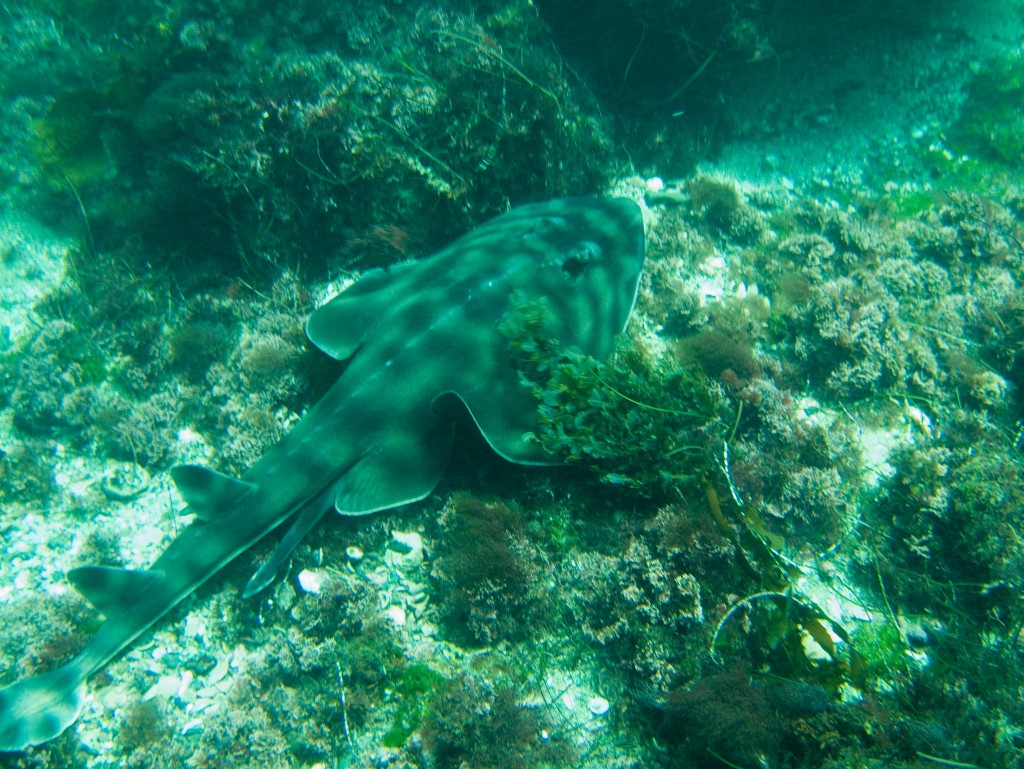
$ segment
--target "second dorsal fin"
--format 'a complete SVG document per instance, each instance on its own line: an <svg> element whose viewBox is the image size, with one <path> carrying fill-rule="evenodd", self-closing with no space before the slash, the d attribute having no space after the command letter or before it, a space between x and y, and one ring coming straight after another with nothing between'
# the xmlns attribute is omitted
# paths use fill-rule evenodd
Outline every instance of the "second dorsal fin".
<svg viewBox="0 0 1024 769"><path fill-rule="evenodd" d="M170 474L187 505L201 520L209 520L219 512L235 505L256 488L253 484L227 476L205 467L197 465L181 465L171 469Z"/></svg>
<svg viewBox="0 0 1024 769"><path fill-rule="evenodd" d="M72 585L98 610L103 614L110 617L137 604L140 595L150 590L163 579L163 573L158 571L132 570L99 566L86 566L71 570L67 576Z"/></svg>

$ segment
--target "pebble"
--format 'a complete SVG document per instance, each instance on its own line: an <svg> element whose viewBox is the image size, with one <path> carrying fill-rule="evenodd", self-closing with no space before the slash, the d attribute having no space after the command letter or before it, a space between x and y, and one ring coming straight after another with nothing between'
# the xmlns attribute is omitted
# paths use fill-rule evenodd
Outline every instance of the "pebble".
<svg viewBox="0 0 1024 769"><path fill-rule="evenodd" d="M399 606L392 606L387 609L385 613L387 617L395 626L400 627L405 625L407 617L405 610Z"/></svg>

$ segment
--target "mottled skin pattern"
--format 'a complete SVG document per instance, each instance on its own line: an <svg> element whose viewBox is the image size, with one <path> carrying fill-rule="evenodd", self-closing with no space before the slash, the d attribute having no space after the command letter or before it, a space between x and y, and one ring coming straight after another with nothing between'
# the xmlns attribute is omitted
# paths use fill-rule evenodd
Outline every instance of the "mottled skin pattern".
<svg viewBox="0 0 1024 769"><path fill-rule="evenodd" d="M367 514L424 498L435 487L448 461L454 430L451 400L462 401L493 450L510 461L531 465L553 462L523 436L537 428L537 403L519 380L499 325L514 300L546 303L550 322L546 332L566 346L596 357L606 357L631 313L643 260L643 229L640 209L630 200L577 198L524 206L477 228L428 259L370 272L312 316L306 328L311 340L332 357L352 360L333 387L296 427L236 481L195 465L176 468L171 473L195 518L148 570L138 572L90 566L70 572L69 579L107 618L81 654L59 670L0 688L0 751L18 751L54 738L79 717L85 681L181 600L245 549L289 519L295 520L268 563L256 573L244 592L249 596L266 586L298 542L332 506L346 516Z"/></svg>

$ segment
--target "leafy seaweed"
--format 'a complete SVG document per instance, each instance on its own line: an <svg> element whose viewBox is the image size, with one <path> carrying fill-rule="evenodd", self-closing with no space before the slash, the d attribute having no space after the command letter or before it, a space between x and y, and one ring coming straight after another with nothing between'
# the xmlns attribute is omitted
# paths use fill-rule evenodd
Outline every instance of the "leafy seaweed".
<svg viewBox="0 0 1024 769"><path fill-rule="evenodd" d="M620 339L611 362L603 362L574 351L561 350L543 334L545 307L530 303L518 305L504 320L501 330L507 336L523 383L531 387L539 402L540 429L532 436L547 452L570 463L580 463L594 470L604 483L627 487L645 496L665 495L675 486L699 479L707 473L724 425L717 415L722 399L716 386L701 373L681 369L673 360L659 360L636 339Z"/></svg>

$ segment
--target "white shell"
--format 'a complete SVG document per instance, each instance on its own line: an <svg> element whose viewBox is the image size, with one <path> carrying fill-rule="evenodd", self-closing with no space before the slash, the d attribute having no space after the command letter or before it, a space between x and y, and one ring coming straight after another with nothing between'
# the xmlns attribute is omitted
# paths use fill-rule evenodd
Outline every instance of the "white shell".
<svg viewBox="0 0 1024 769"><path fill-rule="evenodd" d="M326 579L325 573L321 571L307 570L302 570L298 576L298 583L302 590L307 593L319 593Z"/></svg>
<svg viewBox="0 0 1024 769"><path fill-rule="evenodd" d="M391 536L392 540L386 552L386 558L391 564L400 568L416 567L424 561L424 547L421 535L416 532L410 532L392 531Z"/></svg>
<svg viewBox="0 0 1024 769"><path fill-rule="evenodd" d="M609 712L610 704L605 698L598 696L593 696L588 703L588 708L594 716L602 716Z"/></svg>

